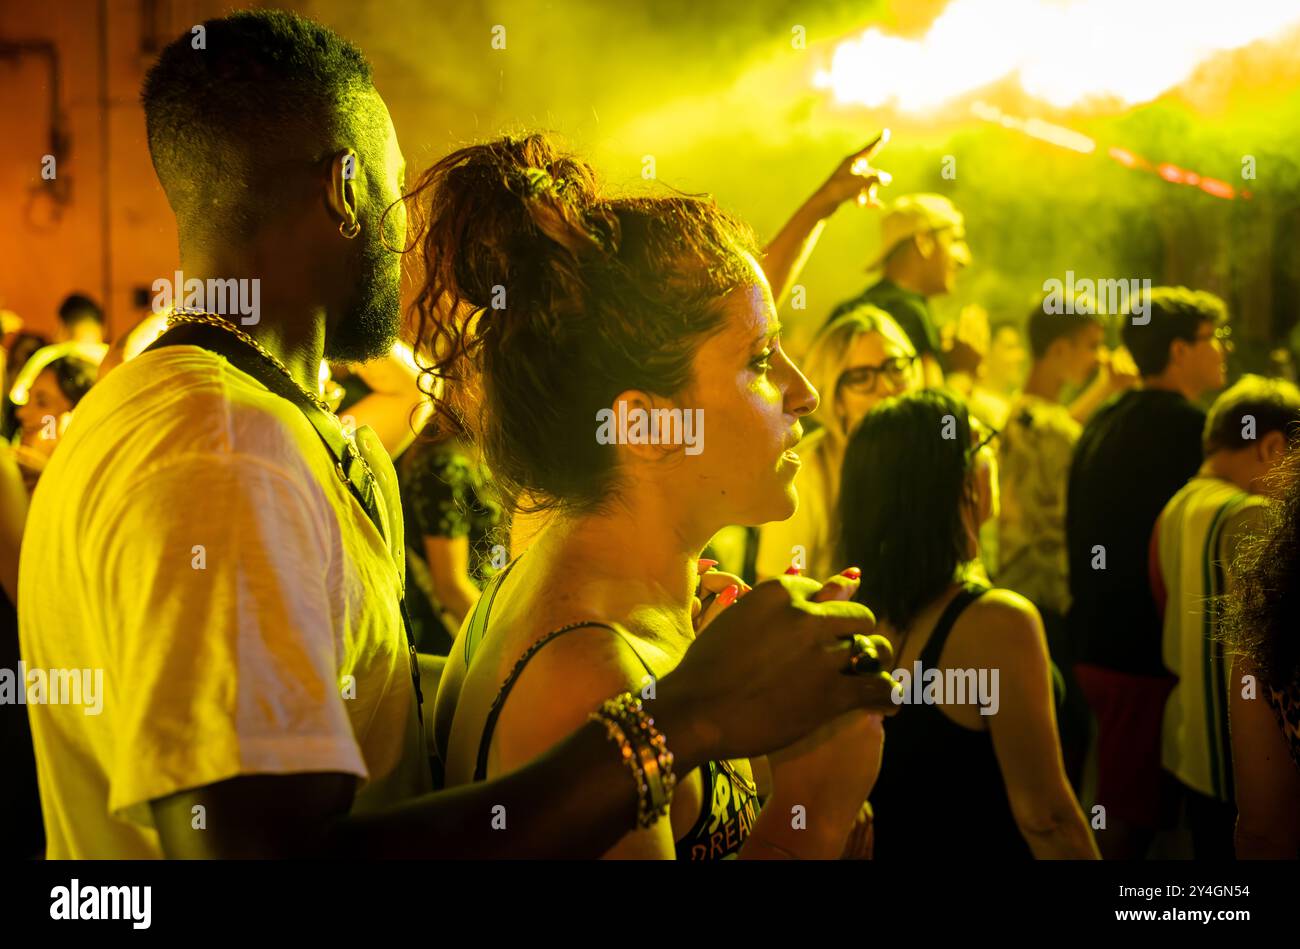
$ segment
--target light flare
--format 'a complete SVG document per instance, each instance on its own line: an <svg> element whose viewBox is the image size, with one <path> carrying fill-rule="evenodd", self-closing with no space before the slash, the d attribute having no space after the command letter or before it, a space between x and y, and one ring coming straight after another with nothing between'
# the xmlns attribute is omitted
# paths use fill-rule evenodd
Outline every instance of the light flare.
<svg viewBox="0 0 1300 949"><path fill-rule="evenodd" d="M932 109L1008 77L1016 77L1026 93L1060 109L1091 100L1113 100L1125 107L1152 100L1187 79L1199 65L1218 53L1242 47L1300 25L1300 3L1263 0L1033 0L952 0L921 39L908 39L888 35L873 27L835 47L829 68L814 75L814 86L830 90L838 102L875 108L890 105L908 113Z"/></svg>

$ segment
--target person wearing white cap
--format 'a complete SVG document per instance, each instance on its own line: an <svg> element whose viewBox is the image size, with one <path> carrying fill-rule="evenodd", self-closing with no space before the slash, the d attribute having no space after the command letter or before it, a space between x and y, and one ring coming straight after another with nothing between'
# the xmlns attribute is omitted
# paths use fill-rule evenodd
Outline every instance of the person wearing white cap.
<svg viewBox="0 0 1300 949"><path fill-rule="evenodd" d="M828 323L865 303L887 311L906 331L921 358L927 385L939 385L943 380L940 342L926 301L930 297L951 292L957 272L972 261L966 241L963 216L948 198L937 194L920 193L900 196L883 216L881 251L867 271L882 270L882 278L853 299L841 303L831 313Z"/></svg>

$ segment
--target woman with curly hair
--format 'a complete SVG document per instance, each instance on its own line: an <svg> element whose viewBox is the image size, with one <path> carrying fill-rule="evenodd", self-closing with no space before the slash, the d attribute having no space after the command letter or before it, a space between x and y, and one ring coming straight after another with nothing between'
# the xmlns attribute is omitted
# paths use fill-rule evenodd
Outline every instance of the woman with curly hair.
<svg viewBox="0 0 1300 949"><path fill-rule="evenodd" d="M704 610L696 596L702 548L721 527L782 519L793 513L801 420L817 406L817 394L782 349L774 302L798 255L761 254L748 228L706 198L676 194L614 198L601 191L592 168L539 134L462 148L436 163L415 189L419 250L428 275L419 295L420 335L453 402L439 404L443 420L474 435L511 510L543 510L546 522L530 543L486 588L456 640L437 695L434 729L448 787L482 781L524 765L582 725L593 706L629 688L648 699L708 622L743 592L738 580L724 582ZM769 760L772 792L762 806L750 760L714 761L680 777L667 820L625 836L609 856L703 860L740 856L837 857L843 852L879 762L880 716L855 713ZM814 219L868 186L851 168L864 154L850 157L814 197L808 229L786 228L787 249L806 248ZM827 600L851 597L858 577L849 571L821 588ZM887 704L888 679L881 675L881 704Z"/></svg>
<svg viewBox="0 0 1300 949"><path fill-rule="evenodd" d="M1270 511L1265 531L1243 544L1236 563L1237 588L1227 602L1220 635L1238 652L1229 693L1229 713L1234 779L1237 797L1236 854L1239 859L1300 859L1300 584L1300 451L1291 450L1270 478L1269 492L1280 500Z"/></svg>

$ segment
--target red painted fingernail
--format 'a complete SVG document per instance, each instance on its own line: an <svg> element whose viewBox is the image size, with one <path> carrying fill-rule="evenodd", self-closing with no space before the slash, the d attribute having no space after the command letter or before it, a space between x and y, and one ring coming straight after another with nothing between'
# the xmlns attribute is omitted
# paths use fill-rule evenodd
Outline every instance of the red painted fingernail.
<svg viewBox="0 0 1300 949"><path fill-rule="evenodd" d="M704 573L718 565L719 562L715 560L702 558L697 561L698 572Z"/></svg>
<svg viewBox="0 0 1300 949"><path fill-rule="evenodd" d="M861 577L861 569L853 566L842 571L841 575L853 580L859 580Z"/></svg>
<svg viewBox="0 0 1300 949"><path fill-rule="evenodd" d="M718 597L718 602L721 607L728 607L735 601L738 596L740 591L737 585L733 584L725 588Z"/></svg>
<svg viewBox="0 0 1300 949"><path fill-rule="evenodd" d="M800 575L801 572L799 568L791 566L785 570L785 575Z"/></svg>

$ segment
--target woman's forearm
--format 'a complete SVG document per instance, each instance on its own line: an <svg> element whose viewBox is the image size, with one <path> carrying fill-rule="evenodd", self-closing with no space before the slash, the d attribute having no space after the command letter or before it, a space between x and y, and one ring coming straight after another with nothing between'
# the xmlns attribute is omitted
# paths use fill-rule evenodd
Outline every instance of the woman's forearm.
<svg viewBox="0 0 1300 949"><path fill-rule="evenodd" d="M458 629L479 598L480 591L467 577L460 577L452 581L445 578L433 580L434 595L442 609L448 614L453 623L453 629Z"/></svg>
<svg viewBox="0 0 1300 949"><path fill-rule="evenodd" d="M1236 858L1240 860L1295 860L1300 858L1300 840L1278 833L1276 828L1257 831L1243 828L1239 819L1234 837Z"/></svg>
<svg viewBox="0 0 1300 949"><path fill-rule="evenodd" d="M335 856L428 859L560 858L593 859L604 853L636 826L637 794L628 770L601 724L590 723L525 767L489 781L470 784L424 796L381 812L348 816L337 823L331 835L329 851ZM700 755L686 727L669 732L678 774L700 766ZM672 717L661 708L659 718Z"/></svg>
<svg viewBox="0 0 1300 949"><path fill-rule="evenodd" d="M850 809L834 795L803 796L804 800L798 801L777 792L764 804L751 834L739 855L742 859L838 859L842 853L861 804L858 800Z"/></svg>
<svg viewBox="0 0 1300 949"><path fill-rule="evenodd" d="M1058 859L1091 860L1100 858L1095 840L1077 803L1071 800L1068 805L1062 804L1058 816L1039 826L1019 826L1035 858L1039 860Z"/></svg>

